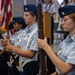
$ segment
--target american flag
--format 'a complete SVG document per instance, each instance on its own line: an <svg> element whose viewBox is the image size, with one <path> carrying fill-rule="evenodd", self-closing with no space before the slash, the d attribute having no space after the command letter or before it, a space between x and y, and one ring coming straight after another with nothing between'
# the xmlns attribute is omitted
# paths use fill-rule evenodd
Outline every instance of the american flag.
<svg viewBox="0 0 75 75"><path fill-rule="evenodd" d="M8 26L9 24L12 19L12 0L6 0L9 2L7 2L8 12L7 16L8 14Z"/></svg>
<svg viewBox="0 0 75 75"><path fill-rule="evenodd" d="M1 17L2 15L1 22L0 29L4 31L6 31L10 22L12 19L12 0L1 0Z"/></svg>

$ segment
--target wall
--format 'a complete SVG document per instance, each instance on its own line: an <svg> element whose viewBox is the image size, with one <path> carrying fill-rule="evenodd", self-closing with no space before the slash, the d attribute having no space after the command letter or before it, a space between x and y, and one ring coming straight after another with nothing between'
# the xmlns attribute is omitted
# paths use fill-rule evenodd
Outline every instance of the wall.
<svg viewBox="0 0 75 75"><path fill-rule="evenodd" d="M24 14L23 6L27 4L36 4L36 0L12 0L13 2L13 17L22 16L23 18Z"/></svg>
<svg viewBox="0 0 75 75"><path fill-rule="evenodd" d="M23 8L24 4L24 0L13 0L13 17L20 16L24 17L23 16L23 12L24 14Z"/></svg>
<svg viewBox="0 0 75 75"><path fill-rule="evenodd" d="M24 5L31 4L36 4L36 0L24 0Z"/></svg>
<svg viewBox="0 0 75 75"><path fill-rule="evenodd" d="M22 16L22 18L24 14L23 7L24 5L31 4L36 4L36 1L38 0L13 0L13 17L16 16L14 17L18 16ZM58 21L58 10L59 4L57 0L53 0L54 4L55 2L56 8L56 15L54 16L54 20L57 21Z"/></svg>

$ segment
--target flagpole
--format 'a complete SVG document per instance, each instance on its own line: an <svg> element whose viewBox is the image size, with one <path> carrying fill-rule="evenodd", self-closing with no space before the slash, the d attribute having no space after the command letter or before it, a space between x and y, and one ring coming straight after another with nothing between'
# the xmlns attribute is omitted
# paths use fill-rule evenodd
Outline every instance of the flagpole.
<svg viewBox="0 0 75 75"><path fill-rule="evenodd" d="M7 33L9 36L9 32L8 23L8 0L5 0L6 4L6 25ZM8 57L8 61L10 61L11 52L10 54L9 51L7 55ZM10 68L8 66L8 74L10 75ZM7 39L9 39L8 37Z"/></svg>
<svg viewBox="0 0 75 75"><path fill-rule="evenodd" d="M8 0L5 0L6 8L5 6L6 10L6 27L8 33L8 26L7 28L8 24Z"/></svg>
<svg viewBox="0 0 75 75"><path fill-rule="evenodd" d="M36 1L39 3L37 5L38 7L37 11L38 9L38 38L43 39L44 39L43 24L43 20L42 9L41 0ZM39 53L40 65L39 75L47 75L46 72L46 67L45 58L46 54L45 51L39 48Z"/></svg>

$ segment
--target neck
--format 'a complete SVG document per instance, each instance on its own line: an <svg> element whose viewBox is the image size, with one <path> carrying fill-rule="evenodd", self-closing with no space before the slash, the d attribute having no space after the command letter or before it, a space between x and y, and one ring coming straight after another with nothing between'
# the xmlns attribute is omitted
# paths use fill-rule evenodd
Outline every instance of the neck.
<svg viewBox="0 0 75 75"><path fill-rule="evenodd" d="M71 32L69 32L70 37L72 37L75 33L75 29Z"/></svg>
<svg viewBox="0 0 75 75"><path fill-rule="evenodd" d="M14 30L17 32L21 30L22 29L17 29L19 30Z"/></svg>
<svg viewBox="0 0 75 75"><path fill-rule="evenodd" d="M32 23L27 26L30 27L37 22L33 21Z"/></svg>

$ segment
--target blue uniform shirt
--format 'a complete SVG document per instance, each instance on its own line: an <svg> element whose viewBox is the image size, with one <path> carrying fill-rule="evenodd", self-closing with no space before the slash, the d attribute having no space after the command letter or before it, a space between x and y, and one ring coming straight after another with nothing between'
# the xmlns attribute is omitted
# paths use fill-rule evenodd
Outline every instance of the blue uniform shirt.
<svg viewBox="0 0 75 75"><path fill-rule="evenodd" d="M75 33L70 39L69 34L67 37L64 41L60 43L59 48L60 51L57 53L59 54L57 54L60 59L65 62L75 65ZM75 68L68 74L66 75L75 75Z"/></svg>
<svg viewBox="0 0 75 75"><path fill-rule="evenodd" d="M7 32L6 32L2 34L3 38L6 39ZM0 50L4 50L4 45L3 47L0 43ZM12 37L12 35L9 29L9 36Z"/></svg>
<svg viewBox="0 0 75 75"><path fill-rule="evenodd" d="M31 50L38 51L38 48L36 40L38 36L38 26L36 22L35 24L30 27L29 29L28 25L25 30L26 32L25 36L24 33L21 41L19 44L20 46L21 44L21 50L25 50L26 46L27 43L31 34L32 34L32 35L29 42L27 49L27 50ZM37 58L37 52L36 55L30 60L34 61L35 60L36 62ZM31 33L34 32L33 34Z"/></svg>
<svg viewBox="0 0 75 75"><path fill-rule="evenodd" d="M23 29L22 29L19 31L14 33L14 34L10 39L11 43L15 46L18 46L18 44L21 40L22 34Z"/></svg>

